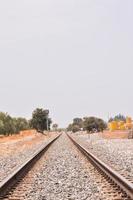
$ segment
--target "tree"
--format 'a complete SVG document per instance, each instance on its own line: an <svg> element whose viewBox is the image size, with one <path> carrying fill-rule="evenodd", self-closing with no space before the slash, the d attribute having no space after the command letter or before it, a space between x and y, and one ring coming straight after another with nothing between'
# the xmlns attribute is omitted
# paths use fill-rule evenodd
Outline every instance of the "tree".
<svg viewBox="0 0 133 200"><path fill-rule="evenodd" d="M122 121L126 122L126 117L124 115L120 114L116 115L115 117L111 117L109 120L109 122L114 121Z"/></svg>
<svg viewBox="0 0 133 200"><path fill-rule="evenodd" d="M5 135L6 134L5 125L7 113L1 112L0 113L0 134L4 134Z"/></svg>
<svg viewBox="0 0 133 200"><path fill-rule="evenodd" d="M5 131L7 135L11 134L16 133L16 129L15 125L13 121L13 118L9 115L7 113L6 118L6 120L4 124L5 128Z"/></svg>
<svg viewBox="0 0 133 200"><path fill-rule="evenodd" d="M83 125L83 121L82 118L75 118L74 117L73 122L71 125L70 123L67 129L69 131L76 132L80 131Z"/></svg>
<svg viewBox="0 0 133 200"><path fill-rule="evenodd" d="M48 118L48 130L50 130L50 127L52 123L52 119L50 118Z"/></svg>
<svg viewBox="0 0 133 200"><path fill-rule="evenodd" d="M77 132L81 130L80 126L76 124L72 123L73 124L69 124L68 128L67 126L67 131Z"/></svg>
<svg viewBox="0 0 133 200"><path fill-rule="evenodd" d="M75 132L73 133L80 131L81 130L79 126L75 124L73 124L72 127L72 132Z"/></svg>
<svg viewBox="0 0 133 200"><path fill-rule="evenodd" d="M18 133L20 131L24 130L28 130L30 128L29 123L25 118L18 117L20 118L13 118L13 122L15 126L15 130L16 128L15 132Z"/></svg>
<svg viewBox="0 0 133 200"><path fill-rule="evenodd" d="M74 118L73 121L73 125L76 125L80 128L82 128L82 124L83 122L82 118Z"/></svg>
<svg viewBox="0 0 133 200"><path fill-rule="evenodd" d="M95 132L104 131L102 130L106 129L107 125L106 124L102 119L94 117L85 117L83 121L83 129L89 132Z"/></svg>
<svg viewBox="0 0 133 200"><path fill-rule="evenodd" d="M67 131L77 132L78 131L85 130L83 131L93 132L97 132L102 131L107 128L107 125L102 119L94 117L84 117L86 118L81 119L83 118L75 118L73 119L73 123L69 124L68 129L67 127Z"/></svg>
<svg viewBox="0 0 133 200"><path fill-rule="evenodd" d="M7 113L1 112L0 113L0 134L8 135L11 134L15 133L15 125L14 125L12 117Z"/></svg>
<svg viewBox="0 0 133 200"><path fill-rule="evenodd" d="M19 131L29 129L29 122L24 118L12 118L8 113L0 112L0 134L8 135L10 134L19 133Z"/></svg>
<svg viewBox="0 0 133 200"><path fill-rule="evenodd" d="M33 111L32 118L30 122L30 123L32 127L33 128L34 128L39 132L43 133L44 130L49 130L50 128L51 120L52 119L48 118L49 114L49 110L45 110L41 108L37 108L37 109Z"/></svg>
<svg viewBox="0 0 133 200"><path fill-rule="evenodd" d="M107 123L103 120L99 118L97 118L98 129L97 129L99 132L105 130L107 127Z"/></svg>
<svg viewBox="0 0 133 200"><path fill-rule="evenodd" d="M67 131L72 131L72 124L69 124L67 128Z"/></svg>
<svg viewBox="0 0 133 200"><path fill-rule="evenodd" d="M52 127L54 131L57 131L58 125L59 124L54 123L56 124L52 124L54 125Z"/></svg>

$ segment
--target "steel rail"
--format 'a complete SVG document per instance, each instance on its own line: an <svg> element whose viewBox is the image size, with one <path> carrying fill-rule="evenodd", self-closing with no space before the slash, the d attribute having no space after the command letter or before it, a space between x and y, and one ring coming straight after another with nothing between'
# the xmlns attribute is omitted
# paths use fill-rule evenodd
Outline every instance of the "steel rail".
<svg viewBox="0 0 133 200"><path fill-rule="evenodd" d="M103 162L93 154L81 144L72 136L69 135L71 134L67 134L68 136L71 140L78 148L81 152L85 154L85 155L97 169L104 173L107 177L113 181L113 183L117 185L123 192L127 194L128 198L129 196L131 200L133 200L133 184L126 179L121 175L106 164Z"/></svg>
<svg viewBox="0 0 133 200"><path fill-rule="evenodd" d="M0 183L0 199L8 193L13 186L15 186L20 179L24 177L27 173L39 159L47 150L51 145L54 141L58 139L60 135L59 135L55 137L49 142L42 147L29 158L21 165L14 170L14 172L13 172L6 178Z"/></svg>

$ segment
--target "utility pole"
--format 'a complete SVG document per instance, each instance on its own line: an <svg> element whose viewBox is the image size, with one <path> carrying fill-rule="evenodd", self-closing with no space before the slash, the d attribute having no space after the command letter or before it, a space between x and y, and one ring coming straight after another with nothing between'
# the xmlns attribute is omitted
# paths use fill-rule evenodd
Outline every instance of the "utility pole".
<svg viewBox="0 0 133 200"><path fill-rule="evenodd" d="M49 110L45 110L45 111L47 115L46 124L47 132L49 128L48 126L48 122L49 114Z"/></svg>
<svg viewBox="0 0 133 200"><path fill-rule="evenodd" d="M48 126L48 116L47 119L47 132L49 127Z"/></svg>

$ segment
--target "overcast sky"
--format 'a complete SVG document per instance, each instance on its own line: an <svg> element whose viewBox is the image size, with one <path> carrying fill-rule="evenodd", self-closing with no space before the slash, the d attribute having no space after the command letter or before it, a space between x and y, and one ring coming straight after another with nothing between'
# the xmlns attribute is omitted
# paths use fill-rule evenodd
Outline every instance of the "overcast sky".
<svg viewBox="0 0 133 200"><path fill-rule="evenodd" d="M93 115L102 117L106 120L110 116L120 113L133 116L133 0L1 0L0 3L0 110L5 111L14 116L21 116L30 118L33 110L37 107L41 107L48 108L53 121L59 123L62 127L67 125L75 117L91 116Z"/></svg>

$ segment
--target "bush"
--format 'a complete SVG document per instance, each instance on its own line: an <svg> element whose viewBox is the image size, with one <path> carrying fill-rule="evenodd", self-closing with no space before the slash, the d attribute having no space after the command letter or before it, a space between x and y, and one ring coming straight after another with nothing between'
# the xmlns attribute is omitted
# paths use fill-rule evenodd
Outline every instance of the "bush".
<svg viewBox="0 0 133 200"><path fill-rule="evenodd" d="M24 118L12 118L8 113L0 112L0 134L9 135L9 134L18 133L19 131L29 129L29 122Z"/></svg>

